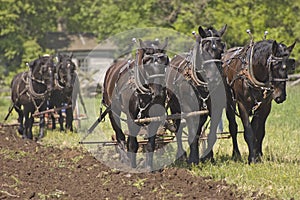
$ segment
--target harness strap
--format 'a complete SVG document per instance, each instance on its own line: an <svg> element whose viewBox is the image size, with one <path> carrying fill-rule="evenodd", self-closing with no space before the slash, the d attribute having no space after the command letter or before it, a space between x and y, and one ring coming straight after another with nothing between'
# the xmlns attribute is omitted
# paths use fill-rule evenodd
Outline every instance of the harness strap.
<svg viewBox="0 0 300 200"><path fill-rule="evenodd" d="M32 80L33 80L31 71L29 71L26 78L26 89L27 87L26 93L28 96L30 100L31 100L35 107L35 112L37 112L41 107L44 103L45 101L45 97L48 92L47 90L43 93L38 93L34 91ZM38 106L36 100L42 100L40 104Z"/></svg>

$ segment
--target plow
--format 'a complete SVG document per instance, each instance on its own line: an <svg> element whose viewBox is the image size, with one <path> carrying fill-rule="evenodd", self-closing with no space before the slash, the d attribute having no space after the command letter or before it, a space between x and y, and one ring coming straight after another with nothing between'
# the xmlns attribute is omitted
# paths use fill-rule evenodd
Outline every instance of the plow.
<svg viewBox="0 0 300 200"><path fill-rule="evenodd" d="M160 116L150 117L138 119L134 119L133 121L138 124L147 124L145 123L164 121L164 126L161 126L157 132L156 139L156 149L159 149L160 147L170 143L176 143L175 126L172 122L172 120L181 119L187 119L185 118L196 116L208 114L210 112L207 110L202 110L198 111L195 111L187 113L175 114ZM85 145L98 145L102 147L109 146L114 146L118 145L117 139L113 134L110 141L85 141L88 136L93 133L96 127L102 122L109 111L110 107L107 107L104 111L100 113L99 117L90 127L87 132L79 143ZM140 136L138 140L139 147L144 148L148 141L146 137L146 131L143 127L138 136ZM199 141L202 145L206 145L207 140L208 138L206 133L207 127L208 129L209 122L202 131L200 136ZM228 132L217 132L217 139L227 139L231 138L230 133ZM187 135L188 135L186 131L183 131L183 135L182 142L188 142ZM123 132L127 137L129 134L127 130ZM183 127L187 126L184 121L182 121ZM238 133L242 133L244 131L238 131Z"/></svg>

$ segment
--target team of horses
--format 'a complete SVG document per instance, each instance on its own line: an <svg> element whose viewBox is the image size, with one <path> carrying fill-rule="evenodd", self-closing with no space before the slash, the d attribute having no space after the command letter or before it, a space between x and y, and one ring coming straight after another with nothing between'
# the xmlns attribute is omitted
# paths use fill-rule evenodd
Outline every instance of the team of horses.
<svg viewBox="0 0 300 200"><path fill-rule="evenodd" d="M138 148L137 136L142 128L146 128L148 141L146 145L146 166L151 170L153 166L153 154L155 150L155 140L159 126L169 127L164 120L141 123L135 120L158 116L164 118L168 109L172 114L188 113L201 110L208 110L207 114L189 117L185 119L188 130L188 144L191 149L186 162L197 164L201 161L213 160L213 147L217 139L216 133L218 124L222 118L222 112L226 108L226 115L229 122L229 130L233 144L233 158L240 160L241 156L237 142L237 130L236 115L241 118L244 130L244 137L249 149L248 163L254 163L259 162L262 155L262 142L265 135L265 124L271 109L273 99L277 104L286 101L286 84L288 72L295 68L295 60L289 57L295 45L287 46L274 40L264 39L255 43L251 38L250 43L243 47L237 47L226 50L226 46L222 38L227 28L227 24L219 30L209 27L205 29L199 26L198 33L194 33L195 42L189 53L174 56L171 60L167 55L168 43L168 37L164 42L136 40L137 46L135 56L132 60L120 60L113 63L107 70L104 81L102 102L107 109L112 127L116 134L117 147L121 160L129 159L131 167L137 168L136 155ZM31 130L33 119L28 117L28 113L45 110L47 106L59 106L65 103L75 104L71 102L73 85L76 78L75 67L69 58L61 56L55 65L52 56L46 56L29 63L30 70L17 75L12 82L12 99L14 103L14 107L19 114L19 131L24 137L32 138ZM176 135L177 147L177 158L185 159L186 153L182 144L183 119L174 119L172 125ZM199 155L199 139L205 124L210 117L210 127L208 137L208 145L202 156ZM128 130L128 137L123 133L121 125L121 113L125 113ZM40 116L40 137L42 137L44 124L43 116ZM72 120L67 120L67 128L72 129ZM23 116L25 116L25 125L23 128ZM61 130L63 130L62 121L60 118ZM57 98L63 94L65 98ZM23 104L24 110L20 109Z"/></svg>
<svg viewBox="0 0 300 200"><path fill-rule="evenodd" d="M62 112L61 107L65 107L66 113L66 129L73 131L72 123L73 121L73 111L77 95L79 92L79 83L74 62L72 62L72 55L59 55L55 57L51 55L44 55L27 64L29 68L29 70L18 74L14 77L11 83L11 90L12 108L14 108L18 114L18 118L19 126L18 131L22 136L24 138L33 139L32 129L35 115L39 116L40 119L39 124L39 134L38 138L44 137L45 123L45 111L54 107L58 109L60 128L60 130L64 130ZM55 129L55 119L52 114L52 129Z"/></svg>

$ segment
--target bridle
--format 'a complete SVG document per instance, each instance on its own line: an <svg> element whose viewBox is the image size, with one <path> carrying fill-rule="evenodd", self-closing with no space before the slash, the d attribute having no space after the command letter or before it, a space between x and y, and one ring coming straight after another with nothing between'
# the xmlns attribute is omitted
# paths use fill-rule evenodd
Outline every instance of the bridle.
<svg viewBox="0 0 300 200"><path fill-rule="evenodd" d="M67 84L68 80L67 81L65 77L68 76L68 73L64 73L62 72L64 65L63 67L64 63L63 62L59 62L57 65L55 76L55 87L56 87L61 90L65 88ZM66 66L65 65L66 70L71 70L70 68L72 64L68 62ZM69 75L71 76L70 81L71 82L70 85L72 85L72 73Z"/></svg>
<svg viewBox="0 0 300 200"><path fill-rule="evenodd" d="M40 77L37 77L33 74L37 74L35 72L35 70L30 69L29 72L29 78L34 81L41 84L46 85L45 81L46 79L47 78L51 79L53 76L53 63L51 67L48 62L49 62L48 60L45 64L41 64L38 72L37 72L39 76ZM47 71L49 75L50 76L46 77L43 76L43 69L44 69L47 68ZM50 57L49 60L51 59ZM28 66L28 63L27 64Z"/></svg>
<svg viewBox="0 0 300 200"><path fill-rule="evenodd" d="M140 78L140 75L143 79L144 84L148 85L150 80L153 80L159 78L164 80L165 78L165 76L166 70L162 71L164 72L162 73L149 74L147 70L145 70L145 65L155 65L155 67L162 67L157 61L163 58L164 56L168 62L168 57L166 54L162 53L146 54L143 56L141 65L139 68L138 59L138 53L137 51L136 58L134 69L134 76L135 84L138 90L143 94L150 94L151 92L149 88L144 87ZM167 62L168 63L163 63L166 65L169 63ZM165 70L166 68L166 66L164 66ZM152 82L150 81L150 82L151 84Z"/></svg>
<svg viewBox="0 0 300 200"><path fill-rule="evenodd" d="M272 54L271 54L268 59L267 62L268 69L269 73L269 82L284 82L288 81L288 77L284 78L277 78L273 77L272 70L271 68L273 63L276 63L281 62L285 59L282 57L277 57ZM284 70L285 68L286 70L286 66L285 64L282 66Z"/></svg>
<svg viewBox="0 0 300 200"><path fill-rule="evenodd" d="M207 59L203 61L201 59L200 64L201 62L200 69L197 69L196 67L198 62L197 60L199 57L200 56L204 57L204 50L203 48L205 43L207 42L211 42L211 47L214 51L217 48L216 43L217 41L221 41L221 38L217 36L209 36L211 37L200 38L200 42L197 41L196 45L192 53L194 58L192 61L191 69L192 77L196 85L199 86L207 87L208 83L208 82L203 81L198 78L197 73L202 73L200 72L205 71L205 65L213 63L217 64L218 63L222 64L221 58L219 59L214 58L210 59ZM213 35L211 30L208 30L212 33L210 34ZM223 47L222 50L223 51L224 51Z"/></svg>

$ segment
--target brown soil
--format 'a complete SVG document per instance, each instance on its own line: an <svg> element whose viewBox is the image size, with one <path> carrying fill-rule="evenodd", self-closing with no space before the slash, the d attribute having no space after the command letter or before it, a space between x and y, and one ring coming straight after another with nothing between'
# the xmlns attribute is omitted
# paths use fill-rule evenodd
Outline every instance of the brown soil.
<svg viewBox="0 0 300 200"><path fill-rule="evenodd" d="M60 149L47 146L43 146L33 141L23 140L17 135L15 129L0 129L0 199L225 199L243 199L244 193L236 192L236 187L225 183L224 181L214 181L210 178L196 177L191 174L188 169L172 168L167 168L159 172L134 174L123 172L115 171L102 164L88 153L77 149Z"/></svg>

